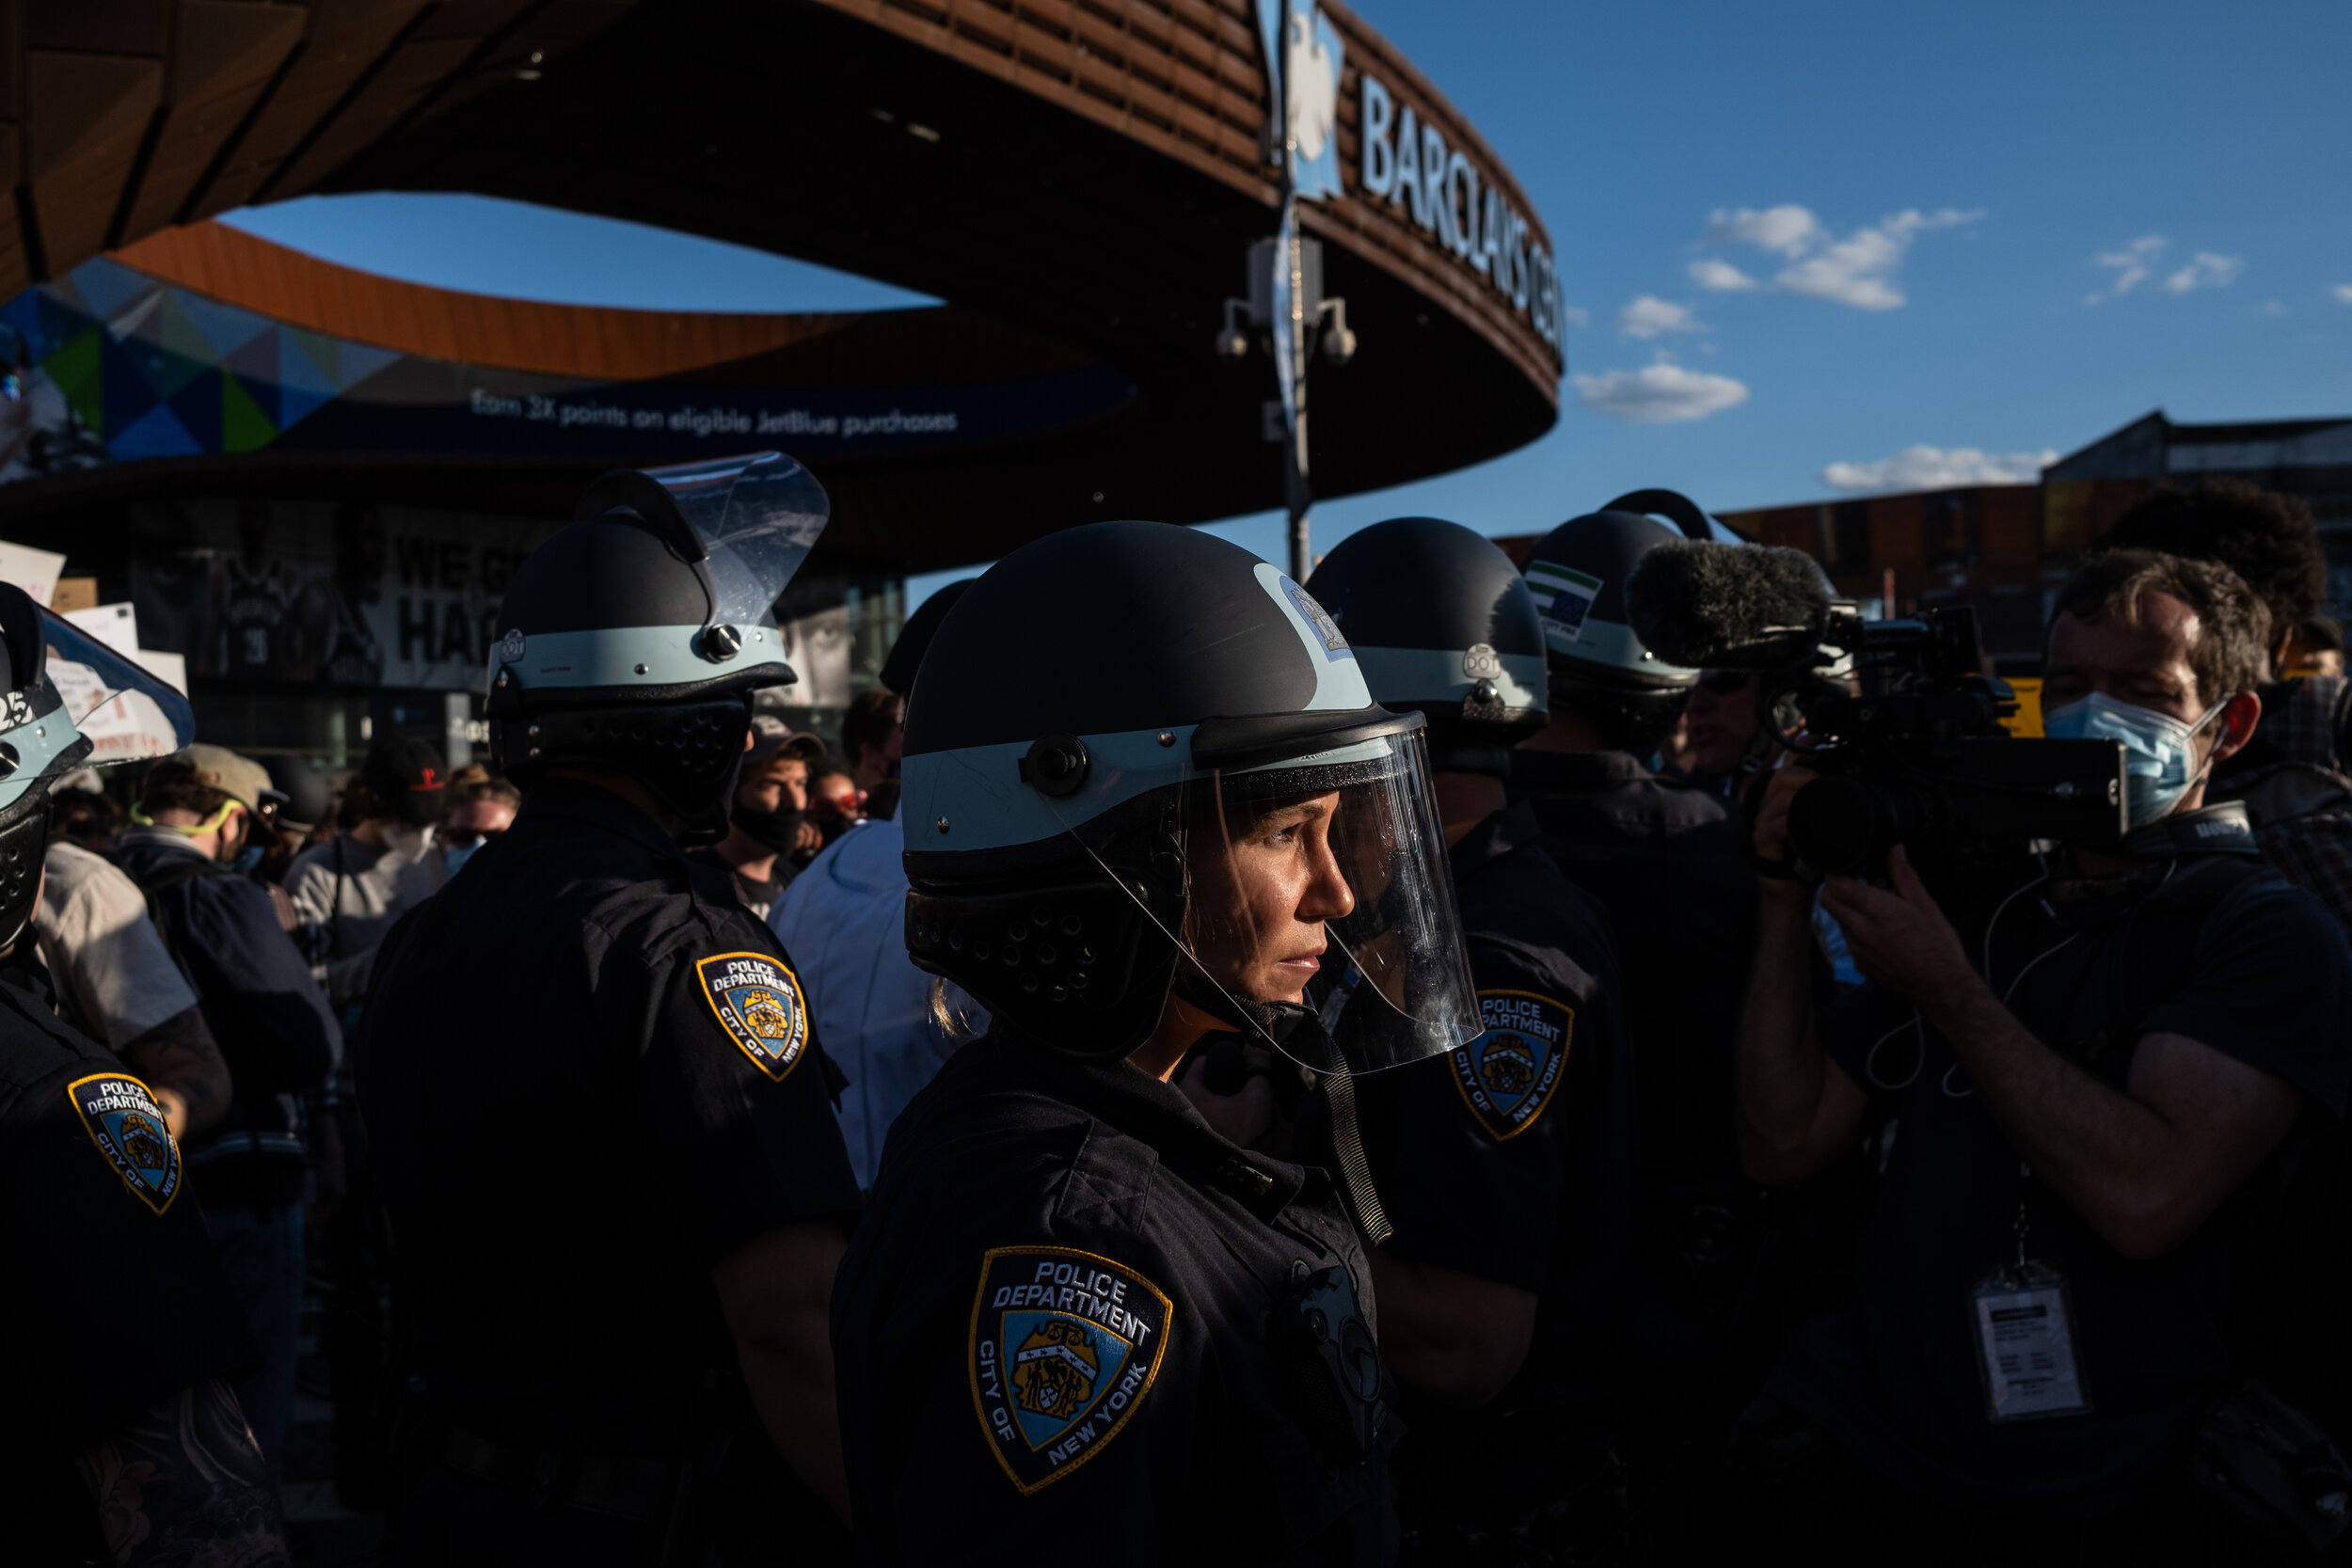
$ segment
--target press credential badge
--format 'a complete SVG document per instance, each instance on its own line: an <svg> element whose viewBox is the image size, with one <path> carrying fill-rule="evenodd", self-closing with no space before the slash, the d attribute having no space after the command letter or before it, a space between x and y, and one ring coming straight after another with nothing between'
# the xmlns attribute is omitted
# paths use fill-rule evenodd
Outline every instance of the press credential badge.
<svg viewBox="0 0 2352 1568"><path fill-rule="evenodd" d="M2069 1299L2063 1277L2035 1261L1988 1275L1970 1293L1990 1419L1995 1423L2078 1415L2089 1409L2077 1364Z"/></svg>

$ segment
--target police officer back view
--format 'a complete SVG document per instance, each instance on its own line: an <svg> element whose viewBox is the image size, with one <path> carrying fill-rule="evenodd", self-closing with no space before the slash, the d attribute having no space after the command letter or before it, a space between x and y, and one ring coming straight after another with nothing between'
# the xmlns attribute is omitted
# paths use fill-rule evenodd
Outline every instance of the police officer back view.
<svg viewBox="0 0 2352 1568"><path fill-rule="evenodd" d="M1601 902L1618 934L1639 1107L1640 1193L1629 1323L1631 1355L1653 1397L1627 1409L1627 1450L1641 1487L1675 1472L1672 1458L1729 1422L1765 1372L1768 1322L1753 1270L1761 1256L1759 1191L1740 1177L1732 1132L1738 1014L1755 930L1755 880L1736 821L1721 798L1655 774L1648 759L1683 707L1699 672L1664 663L1629 626L1624 587L1645 554L1682 534L1643 515L1606 509L1565 523L1535 546L1525 572L1541 611L1549 659L1549 726L1514 752L1512 794L1533 805L1548 849L1569 879ZM1680 1502L1658 1505L1669 1516L1689 1512Z"/></svg>
<svg viewBox="0 0 2352 1568"><path fill-rule="evenodd" d="M411 1327L409 1387L422 1390L422 1471L395 1518L399 1561L701 1562L707 1544L729 1556L780 1512L756 1414L793 1471L838 1512L842 1502L824 1308L856 1190L832 1114L832 1077L787 956L739 906L723 874L688 863L678 838L722 832L755 689L789 682L771 608L825 521L824 494L796 463L771 454L651 475L612 474L588 492L578 521L533 554L506 594L489 712L503 767L528 791L515 824L385 940L356 1048L360 1097Z"/></svg>
<svg viewBox="0 0 2352 1568"><path fill-rule="evenodd" d="M1455 523L1407 517L1354 533L1325 559L1307 587L1348 637L1375 701L1427 716L1437 797L1485 1032L1452 1053L1365 1078L1359 1085L1365 1148L1394 1234L1373 1254L1386 1355L1404 1388L1407 1434L1396 1454L1406 1561L1566 1563L1617 1525L1607 1377L1621 1365L1623 1291L1636 1183L1635 1109L1616 954L1601 909L1560 874L1529 804L1504 804L1512 745L1546 724L1546 650L1534 601L1514 564L1490 541Z"/></svg>
<svg viewBox="0 0 2352 1568"><path fill-rule="evenodd" d="M1702 792L1658 777L1647 765L1660 738L1680 712L1698 672L1664 664L1643 644L1626 622L1623 587L1646 551L1681 535L1645 515L1603 511L1570 520L1537 544L1525 571L1543 616L1549 659L1551 723L1518 748L1513 759L1513 793L1533 801L1549 847L1570 879L1597 897L1627 940L1622 952L1641 1089L1644 1186L1656 1191L1734 1173L1732 1050L1754 923L1754 884L1739 832L1724 804Z"/></svg>
<svg viewBox="0 0 2352 1568"><path fill-rule="evenodd" d="M91 754L46 669L52 657L75 667L67 689L120 694L150 756L185 745L195 726L185 700L39 610L21 589L0 584L0 752L11 765L0 782L0 1557L16 1563L287 1563L282 1524L266 1465L230 1385L260 1359L184 1178L181 1150L153 1095L114 1055L57 1021L28 956L53 787Z"/></svg>
<svg viewBox="0 0 2352 1568"><path fill-rule="evenodd" d="M1167 1080L1201 1037L1229 1027L1323 1069L1396 1062L1446 1052L1477 1033L1415 716L1373 705L1346 641L1312 599L1271 566L1212 536L1132 521L1084 526L1024 546L978 579L941 626L909 701L904 766L909 951L990 1008L992 1032L953 1057L896 1124L834 1303L846 1452L862 1552L873 1563L1028 1561L1051 1546L1082 1542L1089 1561L1384 1563L1395 1551L1386 1455L1395 1437L1361 1247L1332 1178L1225 1141Z"/></svg>

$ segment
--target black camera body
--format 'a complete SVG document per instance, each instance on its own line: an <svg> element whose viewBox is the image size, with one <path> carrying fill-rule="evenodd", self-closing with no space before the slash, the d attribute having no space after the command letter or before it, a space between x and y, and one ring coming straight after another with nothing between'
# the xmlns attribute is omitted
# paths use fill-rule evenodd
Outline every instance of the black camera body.
<svg viewBox="0 0 2352 1568"><path fill-rule="evenodd" d="M1966 606L1934 608L1899 620L1864 621L1850 601L1830 604L1816 653L1762 688L1766 722L1819 778L1800 791L1789 808L1788 841L1801 875L1883 876L1887 850L1900 842L1922 871L1956 870L2012 855L2027 841L2117 844L2127 829L2123 748L2112 741L2012 737L2001 725L2018 707L2008 683L1985 674L1975 612ZM1832 651L1852 657L1853 691L1810 673Z"/></svg>

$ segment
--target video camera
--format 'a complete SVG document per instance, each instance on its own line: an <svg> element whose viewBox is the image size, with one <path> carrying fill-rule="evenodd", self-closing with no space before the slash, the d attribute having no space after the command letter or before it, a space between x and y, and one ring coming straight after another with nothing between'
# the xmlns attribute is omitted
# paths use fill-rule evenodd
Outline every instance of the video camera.
<svg viewBox="0 0 2352 1568"><path fill-rule="evenodd" d="M1682 666L1768 672L1759 698L1766 724L1820 777L1802 789L1789 808L1789 841L1800 873L1883 876L1887 851L1899 842L1923 868L1960 870L2010 856L2028 840L2117 844L2127 829L2122 747L2109 740L2015 739L2000 724L2017 706L2008 683L1985 673L1975 612L1965 606L1936 608L1904 618L1866 621L1851 601L1833 600L1812 558L1788 548L1676 541L1649 551L1627 585L1628 614L1637 635L1661 658ZM1851 658L1851 685L1822 673Z"/></svg>

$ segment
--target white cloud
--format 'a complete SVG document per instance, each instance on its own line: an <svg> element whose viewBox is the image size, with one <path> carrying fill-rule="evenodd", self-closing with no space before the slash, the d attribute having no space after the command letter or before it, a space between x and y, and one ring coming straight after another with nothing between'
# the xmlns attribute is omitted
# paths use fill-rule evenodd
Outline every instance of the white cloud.
<svg viewBox="0 0 2352 1568"><path fill-rule="evenodd" d="M2119 249L2095 255L2094 265L2112 269L2115 275L2105 290L2094 290L2084 300L2090 306L2124 296L2155 276L2155 270L2170 243L2164 237L2152 234L2138 237ZM2202 250L2194 253L2188 263L2165 275L2156 286L2165 293L2180 294L2203 287L2223 287L2233 281L2244 271L2244 259Z"/></svg>
<svg viewBox="0 0 2352 1568"><path fill-rule="evenodd" d="M1836 489L1858 491L1946 488L1972 484L2034 483L2042 467L2058 460L2058 451L1991 453L1973 448L1946 449L1915 444L1887 458L1867 463L1833 462L1822 472L1823 483Z"/></svg>
<svg viewBox="0 0 2352 1568"><path fill-rule="evenodd" d="M1690 307L1645 294L1621 309L1617 321L1618 331L1629 338L1650 339L1669 334L1692 332L1704 329L1695 320Z"/></svg>
<svg viewBox="0 0 2352 1568"><path fill-rule="evenodd" d="M2205 251L2196 252L2190 263L2168 276L2161 286L2168 293L2184 293L2200 287L2221 287L2233 282L2243 269L2243 260Z"/></svg>
<svg viewBox="0 0 2352 1568"><path fill-rule="evenodd" d="M1588 310L1581 307L1563 306L1561 309L1562 315L1570 325L1579 329L1582 329L1588 326L1590 318Z"/></svg>
<svg viewBox="0 0 2352 1568"><path fill-rule="evenodd" d="M2106 299L2122 297L2152 276L2153 264L2169 244L2164 237L2151 234L2135 239L2119 250L2098 254L2094 259L2095 265L2115 269L2116 275L2105 292L2095 291L2086 298L2086 303L2095 305Z"/></svg>
<svg viewBox="0 0 2352 1568"><path fill-rule="evenodd" d="M1611 371L1598 375L1574 374L1571 379L1584 406L1624 420L1646 423L1697 420L1739 404L1748 398L1748 387L1730 377L1685 369L1661 355L1656 363L1637 371Z"/></svg>
<svg viewBox="0 0 2352 1568"><path fill-rule="evenodd" d="M1705 258L1692 261L1687 269L1689 275L1700 287L1714 292L1750 292L1763 289L1766 285L1729 263L1714 258Z"/></svg>
<svg viewBox="0 0 2352 1568"><path fill-rule="evenodd" d="M1893 276L1917 234L1971 222L1982 217L1984 213L1946 209L1928 214L1913 209L1887 217L1879 226L1863 228L1783 269L1774 281L1789 292L1873 310L1893 309L1906 302Z"/></svg>
<svg viewBox="0 0 2352 1568"><path fill-rule="evenodd" d="M2282 302L2276 300L2268 300L2255 308L2257 313L2270 317L2280 317L2288 313L2287 309Z"/></svg>
<svg viewBox="0 0 2352 1568"><path fill-rule="evenodd" d="M1710 243L1746 243L1794 260L1826 234L1813 213L1801 205L1786 204L1767 209L1717 209L1711 215L1705 240Z"/></svg>
<svg viewBox="0 0 2352 1568"><path fill-rule="evenodd" d="M1947 208L1930 213L1909 208L1838 238L1807 209L1791 204L1764 209L1716 210L1702 242L1749 244L1783 258L1785 263L1769 285L1783 291L1870 310L1891 310L1906 303L1895 275L1918 234L1978 221L1985 213ZM1764 289L1767 285L1720 259L1705 258L1690 262L1687 272L1702 287L1721 293Z"/></svg>
<svg viewBox="0 0 2352 1568"><path fill-rule="evenodd" d="M2340 302L2352 305L2352 283L2334 285L2331 291L2334 297Z"/></svg>

